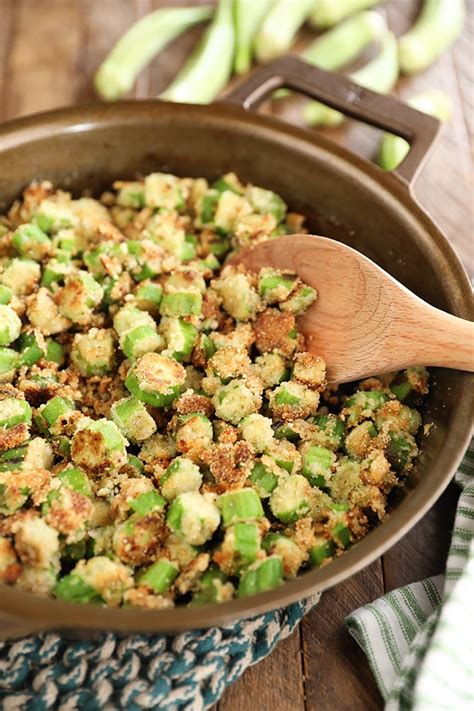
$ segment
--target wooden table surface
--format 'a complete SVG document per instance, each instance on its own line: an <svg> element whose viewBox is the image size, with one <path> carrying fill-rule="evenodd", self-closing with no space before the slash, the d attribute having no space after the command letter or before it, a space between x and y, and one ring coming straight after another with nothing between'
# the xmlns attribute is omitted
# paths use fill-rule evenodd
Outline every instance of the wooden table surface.
<svg viewBox="0 0 474 711"><path fill-rule="evenodd" d="M416 527L393 549L357 576L323 595L321 602L305 619L297 631L260 664L250 669L225 693L218 706L220 711L241 711L250 707L262 711L329 711L333 709L358 711L382 708L382 703L363 654L345 631L341 621L351 610L396 587L443 571L457 495L452 484L442 498ZM0 0L0 121L60 106L92 100L91 76L112 44L134 20L160 5L185 4L169 0ZM474 101L473 78L473 28L474 4L470 1L466 31L453 48L423 75L398 82L397 92L404 98L430 87L441 89L450 95L454 106L453 118L445 128L416 185L416 195L447 235L471 271L473 254L472 173L472 148ZM173 44L139 79L133 95L141 98L155 95L165 86L195 42L200 30L192 30ZM373 129L351 122L330 136L369 157L373 156L378 136ZM396 34L403 32L415 16L418 4L417 0L388 0L380 6Z"/></svg>

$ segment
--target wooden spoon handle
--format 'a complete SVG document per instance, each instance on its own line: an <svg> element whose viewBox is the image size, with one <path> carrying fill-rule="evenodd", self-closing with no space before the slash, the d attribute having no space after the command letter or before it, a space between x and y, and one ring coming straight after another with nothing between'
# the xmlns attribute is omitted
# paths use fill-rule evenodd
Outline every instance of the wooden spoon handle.
<svg viewBox="0 0 474 711"><path fill-rule="evenodd" d="M432 307L425 309L422 318L416 319L416 310L413 314L414 322L405 324L411 333L411 353L407 353L407 357L415 364L420 364L452 368L474 372L474 323L454 316Z"/></svg>

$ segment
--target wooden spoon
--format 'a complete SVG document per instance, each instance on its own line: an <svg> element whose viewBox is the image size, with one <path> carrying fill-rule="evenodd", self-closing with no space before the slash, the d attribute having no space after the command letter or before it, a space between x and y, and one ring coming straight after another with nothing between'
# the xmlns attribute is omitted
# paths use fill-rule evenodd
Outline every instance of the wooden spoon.
<svg viewBox="0 0 474 711"><path fill-rule="evenodd" d="M302 280L317 290L318 298L299 319L298 328L305 336L308 350L322 356L328 365L328 382L341 383L418 365L439 366L474 372L474 324L434 308L413 294L369 259L346 245L328 238L301 234L281 237L243 249L230 260L234 264L242 263L252 272L266 266L295 272Z"/></svg>

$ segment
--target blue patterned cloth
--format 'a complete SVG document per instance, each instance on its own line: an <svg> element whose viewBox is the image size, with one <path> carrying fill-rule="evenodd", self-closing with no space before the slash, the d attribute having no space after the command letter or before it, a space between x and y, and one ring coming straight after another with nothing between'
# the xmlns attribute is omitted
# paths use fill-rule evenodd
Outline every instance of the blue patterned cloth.
<svg viewBox="0 0 474 711"><path fill-rule="evenodd" d="M57 634L50 633L27 637L14 641L0 643L0 703L3 711L40 711L52 709L60 711L99 711L156 709L160 711L200 711L214 705L228 686L238 679L247 668L267 656L279 641L289 636L301 619L318 600L317 596L286 608L218 628L183 633L174 637L133 635L125 638L106 633L91 641L66 641Z"/></svg>

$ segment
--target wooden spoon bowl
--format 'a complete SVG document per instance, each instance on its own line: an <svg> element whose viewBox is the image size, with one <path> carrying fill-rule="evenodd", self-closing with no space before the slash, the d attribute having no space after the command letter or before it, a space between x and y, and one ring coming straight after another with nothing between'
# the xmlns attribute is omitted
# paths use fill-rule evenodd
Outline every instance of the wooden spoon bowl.
<svg viewBox="0 0 474 711"><path fill-rule="evenodd" d="M474 372L474 324L432 307L412 293L369 259L346 245L328 238L303 234L297 234L274 239L241 250L230 260L232 264L241 264L254 273L264 267L293 271L306 283L317 290L318 298L299 319L298 327L305 336L308 350L321 355L327 363L329 383L342 383L418 365L447 367Z"/></svg>

